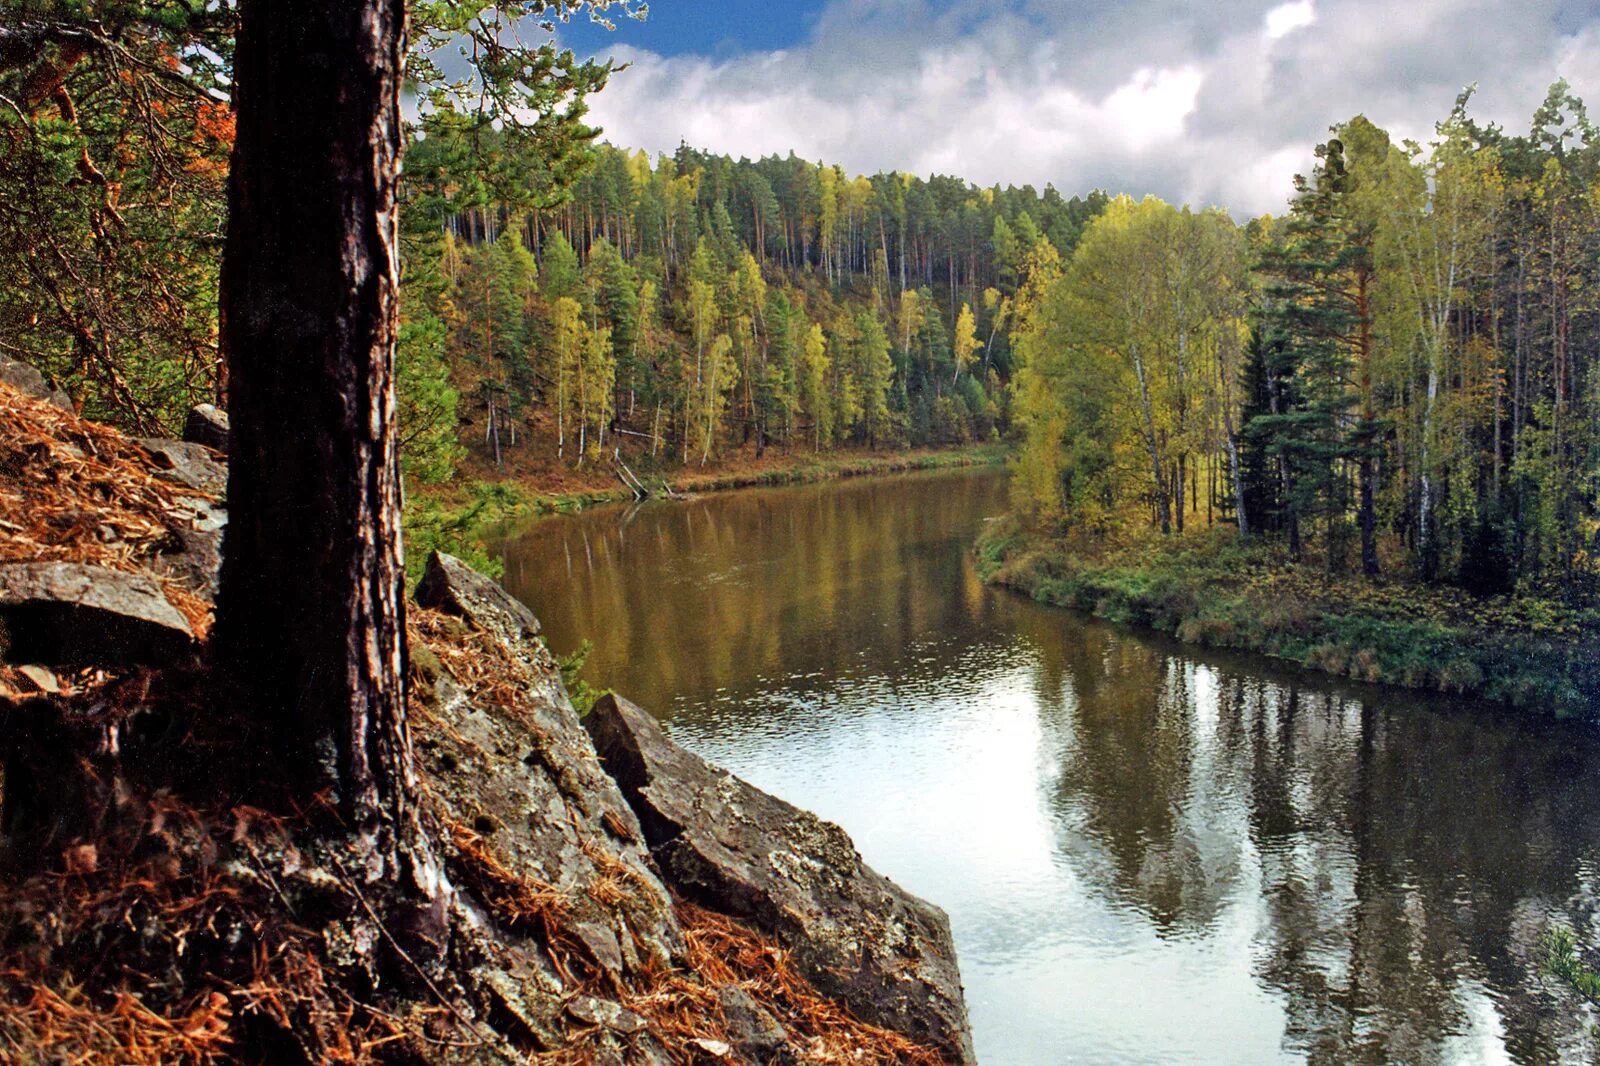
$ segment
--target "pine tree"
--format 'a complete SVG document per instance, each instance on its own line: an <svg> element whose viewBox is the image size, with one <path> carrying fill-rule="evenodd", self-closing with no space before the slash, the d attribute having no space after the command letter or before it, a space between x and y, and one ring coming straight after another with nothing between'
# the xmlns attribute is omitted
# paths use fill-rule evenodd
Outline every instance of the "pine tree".
<svg viewBox="0 0 1600 1066"><path fill-rule="evenodd" d="M546 300L551 303L565 297L577 297L583 288L577 255L567 238L560 230L556 230L546 238L543 250L543 260L540 271L541 289Z"/></svg>
<svg viewBox="0 0 1600 1066"><path fill-rule="evenodd" d="M1359 398L1349 386L1355 363L1351 338L1366 328L1350 295L1358 277L1370 272L1370 245L1346 224L1348 180L1343 144L1335 138L1317 149L1318 164L1310 179L1297 178L1297 194L1285 227L1285 239L1269 248L1262 261L1269 299L1263 321L1267 343L1285 362L1283 407L1274 414L1256 416L1247 429L1264 437L1269 453L1282 459L1286 472L1283 500L1292 550L1298 553L1307 526L1320 519L1324 527L1328 567L1336 570L1342 563L1343 525L1350 508L1346 465L1364 451L1357 442L1368 432L1351 414Z"/></svg>

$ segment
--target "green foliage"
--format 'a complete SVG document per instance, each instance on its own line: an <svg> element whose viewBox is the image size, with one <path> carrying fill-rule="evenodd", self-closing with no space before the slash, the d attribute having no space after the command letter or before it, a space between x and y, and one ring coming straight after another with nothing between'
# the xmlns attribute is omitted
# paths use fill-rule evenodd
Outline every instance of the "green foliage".
<svg viewBox="0 0 1600 1066"><path fill-rule="evenodd" d="M1044 537L1012 520L989 524L977 546L980 573L986 581L1020 590L1043 602L1074 608L1117 623L1152 627L1195 644L1260 652L1309 668L1362 681L1480 696L1540 713L1588 717L1600 703L1600 671L1595 645L1600 617L1561 606L1559 601L1522 598L1487 601L1423 585L1378 585L1353 577L1334 580L1314 566L1296 563L1269 544L1246 540L1226 529L1172 540L1143 535L1115 542L1094 536Z"/></svg>
<svg viewBox="0 0 1600 1066"><path fill-rule="evenodd" d="M87 414L147 434L175 434L191 404L216 398L218 253L224 213L226 166L234 126L227 105L210 96L231 54L231 8L204 11L138 4L86 7L62 0L37 0L6 8L7 47L0 58L0 228L0 249L9 267L0 281L0 331L7 354L32 362L66 389ZM182 78L171 74L167 61L196 47L210 48Z"/></svg>
<svg viewBox="0 0 1600 1066"><path fill-rule="evenodd" d="M1475 125L1464 93L1430 145L1398 144L1360 115L1334 129L1309 176L1297 178L1288 216L1235 227L1225 216L1118 198L1090 221L1064 267L1043 259L1016 267L1011 301L1012 413L1023 440L1013 465L1013 504L1036 535L1068 534L1070 544L1013 557L997 572L1035 595L1207 643L1252 648L1333 673L1586 714L1600 702L1600 677L1592 664L1600 622L1587 611L1600 581L1600 385L1600 319L1582 309L1600 279L1600 136L1564 83L1557 83L1526 137ZM1180 540L1143 544L1137 559L1117 547L1145 525ZM1258 560L1234 557L1211 530L1232 523ZM995 228L995 246L1013 257L1024 226L1015 218ZM1232 566L1259 567L1271 578L1238 580Z"/></svg>
<svg viewBox="0 0 1600 1066"><path fill-rule="evenodd" d="M1543 966L1545 972L1561 981L1590 1005L1600 1007L1600 976L1583 961L1579 954L1576 934L1570 929L1558 926L1549 931L1544 940L1546 955Z"/></svg>
<svg viewBox="0 0 1600 1066"><path fill-rule="evenodd" d="M0 142L0 247L12 268L0 282L0 328L8 351L37 365L68 390L86 413L144 433L175 434L189 405L224 392L217 347L217 281L233 120L228 104L238 7L233 4L184 5L150 2L82 5L74 0L26 0L8 6L0 69ZM610 64L580 61L554 43L554 26L584 12L603 23L608 11L643 17L643 7L628 0L518 0L486 6L450 0L417 0L409 5L409 79L421 102L403 195L407 210L435 226L463 203L546 206L559 201L588 163L594 131L582 125L587 96L605 85ZM415 315L411 354L437 352L434 328ZM429 369L407 376L431 392L416 407L441 409L438 375ZM462 53L460 65L443 59L452 50Z"/></svg>
<svg viewBox="0 0 1600 1066"><path fill-rule="evenodd" d="M445 355L445 326L435 315L412 316L400 326L396 363L396 386L399 399L402 468L406 477L425 484L440 484L449 480L464 452L457 438L458 395L450 383L450 371Z"/></svg>
<svg viewBox="0 0 1600 1066"><path fill-rule="evenodd" d="M587 716L597 701L611 690L597 689L580 676L593 649L592 641L585 638L577 649L563 656L557 656L557 663L562 680L573 705L580 717Z"/></svg>
<svg viewBox="0 0 1600 1066"><path fill-rule="evenodd" d="M1162 528L1183 527L1186 474L1203 463L1215 469L1226 431L1225 406L1233 403L1232 382L1243 308L1244 275L1239 233L1224 214L1181 211L1151 197L1139 202L1119 196L1088 226L1071 261L1062 267L1047 240L1037 240L1024 268L1024 282L1015 299L1013 340L1019 366L1013 381L1014 411L1024 435L1015 496L1019 506L1037 523L1099 527L1134 500L1148 501Z"/></svg>
<svg viewBox="0 0 1600 1066"><path fill-rule="evenodd" d="M578 257L572 246L561 232L557 231L542 248L544 257L541 289L546 301L551 303L562 298L576 298L579 294L581 281Z"/></svg>
<svg viewBox="0 0 1600 1066"><path fill-rule="evenodd" d="M503 572L503 564L490 554L488 546L489 533L497 526L533 510L536 504L516 488L508 483L476 483L468 487L465 502L448 502L431 496L413 496L404 512L404 531L408 577L412 583L419 579L429 553L436 550L456 556L481 573L498 578Z"/></svg>

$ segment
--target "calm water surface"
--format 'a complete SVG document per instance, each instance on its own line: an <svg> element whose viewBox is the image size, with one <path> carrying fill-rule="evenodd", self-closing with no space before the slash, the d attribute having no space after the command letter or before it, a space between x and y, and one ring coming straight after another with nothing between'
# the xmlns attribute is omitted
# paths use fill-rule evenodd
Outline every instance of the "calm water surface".
<svg viewBox="0 0 1600 1066"><path fill-rule="evenodd" d="M965 471L735 493L543 520L505 544L506 584L534 608L559 651L593 639L589 676L655 711L681 743L765 788L846 827L869 863L951 914L980 1059L988 1066L1051 1066L1062 1063L1528 1063L1600 1061L1588 1019L1539 974L1540 936L1558 918L1592 939L1595 889L1600 885L1600 745L1587 730L1521 721L1496 711L1281 671L1260 658L1211 655L1046 608L979 584L967 550L986 518L1005 510L1002 474Z"/></svg>

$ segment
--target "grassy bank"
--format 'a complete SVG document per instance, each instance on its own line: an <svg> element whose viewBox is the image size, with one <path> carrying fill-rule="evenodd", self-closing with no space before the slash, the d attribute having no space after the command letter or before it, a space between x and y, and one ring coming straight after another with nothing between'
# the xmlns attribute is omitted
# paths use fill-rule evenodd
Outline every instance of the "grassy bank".
<svg viewBox="0 0 1600 1066"><path fill-rule="evenodd" d="M577 512L596 505L633 500L633 494L603 470L595 470L586 479L566 470L558 478L527 471L514 471L512 477L501 479L483 476L487 471L471 466L467 475L443 486L428 486L408 500L405 515L408 565L414 581L430 550L439 549L460 556L481 570L497 574L498 564L487 553L488 534L507 523L544 514ZM670 473L640 474L649 487L670 486L674 494L693 495L739 488L808 483L843 478L925 470L1001 464L1006 454L1002 444L886 452L811 453L770 451L760 460L738 455L709 468L687 468Z"/></svg>
<svg viewBox="0 0 1600 1066"><path fill-rule="evenodd" d="M836 454L800 453L780 462L746 468L737 466L706 472L687 470L672 480L674 491L692 494L756 486L809 483L834 479L913 471L1002 464L1007 454L1004 445L982 445L885 453L859 452Z"/></svg>
<svg viewBox="0 0 1600 1066"><path fill-rule="evenodd" d="M1372 682L1476 696L1556 716L1600 717L1600 611L1534 597L1478 598L1454 588L1329 576L1319 567L1294 563L1270 546L1242 541L1228 529L1164 539L1152 534L1111 541L1044 537L1006 518L989 524L977 546L980 573L988 583L1016 589L1041 602L1082 610L1112 621L1151 627L1197 645L1255 651L1330 674Z"/></svg>

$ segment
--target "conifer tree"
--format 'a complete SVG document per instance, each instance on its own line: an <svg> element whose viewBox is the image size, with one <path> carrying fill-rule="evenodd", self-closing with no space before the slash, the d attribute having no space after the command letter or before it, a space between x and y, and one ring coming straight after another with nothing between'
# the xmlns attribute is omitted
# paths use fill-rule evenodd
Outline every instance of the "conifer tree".
<svg viewBox="0 0 1600 1066"><path fill-rule="evenodd" d="M1317 148L1318 163L1311 178L1297 178L1297 194L1285 227L1285 239L1267 249L1262 268L1268 275L1268 306L1264 322L1269 346L1286 363L1284 401L1279 412L1254 418L1250 430L1266 439L1269 453L1281 457L1288 472L1282 495L1292 550L1298 552L1305 524L1321 519L1327 539L1327 560L1330 570L1341 565L1342 524L1350 508L1345 466L1358 453L1350 415L1357 398L1349 387L1354 362L1350 338L1365 327L1349 294L1357 277L1370 271L1370 246L1345 226L1349 182L1342 143L1335 138Z"/></svg>

